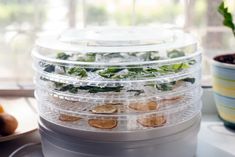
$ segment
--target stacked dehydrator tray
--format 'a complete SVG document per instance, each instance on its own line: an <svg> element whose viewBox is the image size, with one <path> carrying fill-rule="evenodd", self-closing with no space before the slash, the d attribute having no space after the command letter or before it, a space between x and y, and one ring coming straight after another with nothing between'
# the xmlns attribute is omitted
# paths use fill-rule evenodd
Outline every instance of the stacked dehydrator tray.
<svg viewBox="0 0 235 157"><path fill-rule="evenodd" d="M39 127L44 157L172 157L193 157L196 151L197 135L200 126L201 108L200 68L201 56L196 40L190 35L179 30L167 28L149 28L133 27L131 28L88 28L81 30L69 30L57 36L44 37L38 40L33 51L34 67L36 71L35 81L36 85L35 95L37 99L39 110Z"/></svg>

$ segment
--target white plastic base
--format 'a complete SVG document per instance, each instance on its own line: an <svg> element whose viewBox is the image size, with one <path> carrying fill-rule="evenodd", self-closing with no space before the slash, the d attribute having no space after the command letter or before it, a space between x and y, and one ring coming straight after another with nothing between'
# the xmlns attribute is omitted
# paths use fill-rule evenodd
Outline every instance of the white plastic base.
<svg viewBox="0 0 235 157"><path fill-rule="evenodd" d="M57 133L54 134L45 132L40 125L40 130L42 142L43 153L45 157L50 157L54 156L59 157L192 157L195 155L197 144L197 136L200 125L200 121L197 121L193 126L180 132L171 135L153 139L149 140L134 141L116 142L89 141L75 137L69 136L66 137Z"/></svg>

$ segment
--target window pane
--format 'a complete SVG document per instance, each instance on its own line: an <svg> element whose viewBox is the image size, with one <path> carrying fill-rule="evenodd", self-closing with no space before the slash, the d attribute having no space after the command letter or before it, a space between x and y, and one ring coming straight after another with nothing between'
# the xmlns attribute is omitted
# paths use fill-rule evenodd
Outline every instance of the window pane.
<svg viewBox="0 0 235 157"><path fill-rule="evenodd" d="M16 83L20 83L24 82L28 83L32 83L33 73L32 66L31 51L33 47L35 40L42 30L54 32L54 31L61 30L67 27L66 15L68 8L64 1L42 0L0 0L0 75L0 81L5 83L4 88L6 87L6 82Z"/></svg>
<svg viewBox="0 0 235 157"><path fill-rule="evenodd" d="M31 54L31 50L37 37L48 33L52 34L60 32L65 29L77 27L77 28L93 26L107 26L154 25L161 23L173 24L186 30L194 33L201 41L201 45L204 49L204 55L211 57L219 53L230 52L234 46L234 38L230 30L222 26L222 18L217 12L217 8L221 0L166 0L162 1L158 0L149 0L147 1L139 0L55 0L0 0L0 82L32 82L33 75ZM234 13L235 7L235 0L226 0L230 10ZM204 65L204 74L206 75L210 71L209 66L209 62L205 58Z"/></svg>

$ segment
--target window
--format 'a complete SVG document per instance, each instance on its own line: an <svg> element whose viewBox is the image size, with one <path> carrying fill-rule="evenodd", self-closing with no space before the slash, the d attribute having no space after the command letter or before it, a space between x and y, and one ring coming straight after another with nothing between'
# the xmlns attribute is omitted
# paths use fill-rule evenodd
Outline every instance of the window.
<svg viewBox="0 0 235 157"><path fill-rule="evenodd" d="M162 1L156 0L150 0L146 1L140 0L56 0L0 0L0 82L1 80L0 89L10 87L14 88L27 86L31 87L34 73L31 67L32 61L30 53L35 41L37 37L47 33L56 33L67 28L78 28L101 25L115 26L148 25L154 25L158 23L165 23L174 24L181 27L187 31L191 31L201 39L201 44L204 49L204 55L210 57L218 53L230 50L234 44L234 40L229 30L225 28L221 25L223 19L218 14L216 9L221 0L166 0ZM204 62L204 79L209 71L209 66L207 58L205 57ZM235 9L235 0L227 0L231 10Z"/></svg>

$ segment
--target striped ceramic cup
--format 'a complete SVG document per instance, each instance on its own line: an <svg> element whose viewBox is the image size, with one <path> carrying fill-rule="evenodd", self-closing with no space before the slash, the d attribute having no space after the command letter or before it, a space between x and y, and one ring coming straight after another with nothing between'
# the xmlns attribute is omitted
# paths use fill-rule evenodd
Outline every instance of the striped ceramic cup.
<svg viewBox="0 0 235 157"><path fill-rule="evenodd" d="M231 127L235 127L235 65L223 63L213 60L212 69L213 86L214 96L217 108L219 115L224 122Z"/></svg>

